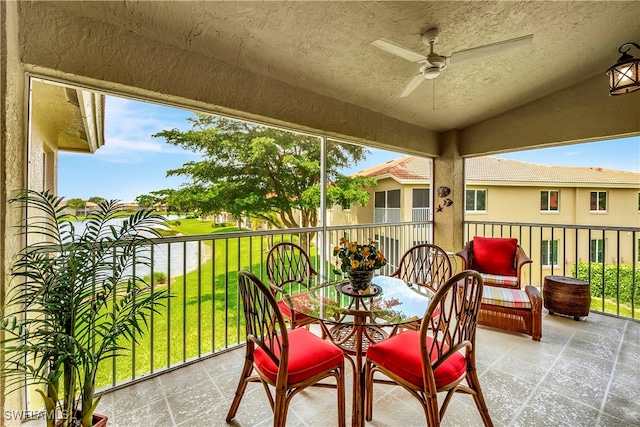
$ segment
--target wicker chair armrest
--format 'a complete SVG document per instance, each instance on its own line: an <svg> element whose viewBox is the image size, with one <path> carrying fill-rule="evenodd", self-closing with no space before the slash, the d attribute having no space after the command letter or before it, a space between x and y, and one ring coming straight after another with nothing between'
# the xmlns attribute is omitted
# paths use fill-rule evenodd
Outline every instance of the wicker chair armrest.
<svg viewBox="0 0 640 427"><path fill-rule="evenodd" d="M526 292L530 300L532 307L533 312L541 311L542 303L542 298L537 288L528 284L525 288L525 292Z"/></svg>
<svg viewBox="0 0 640 427"><path fill-rule="evenodd" d="M456 253L456 256L460 257L463 261L464 264L462 268L465 269L469 269L471 266L471 246L469 241L462 250Z"/></svg>
<svg viewBox="0 0 640 427"><path fill-rule="evenodd" d="M516 249L516 269L518 273L518 276L520 276L520 272L521 268L525 265L533 262L526 254L520 245L518 245Z"/></svg>

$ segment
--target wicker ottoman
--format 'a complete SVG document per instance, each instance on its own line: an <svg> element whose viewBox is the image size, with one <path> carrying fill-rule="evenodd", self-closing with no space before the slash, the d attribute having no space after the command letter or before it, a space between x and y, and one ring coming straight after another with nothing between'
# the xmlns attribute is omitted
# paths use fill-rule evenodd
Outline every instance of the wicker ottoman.
<svg viewBox="0 0 640 427"><path fill-rule="evenodd" d="M590 284L582 280L571 277L561 276L546 276L544 280L543 295L543 301L544 307L548 309L550 314L558 313L574 317L578 321L580 316L588 316L590 308Z"/></svg>

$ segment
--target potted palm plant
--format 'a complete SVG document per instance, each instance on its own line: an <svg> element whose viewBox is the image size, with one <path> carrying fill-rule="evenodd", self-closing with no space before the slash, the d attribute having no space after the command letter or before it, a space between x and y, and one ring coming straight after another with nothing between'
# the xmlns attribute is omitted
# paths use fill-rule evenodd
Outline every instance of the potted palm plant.
<svg viewBox="0 0 640 427"><path fill-rule="evenodd" d="M165 219L149 211L139 211L123 220L121 225L114 225L114 220L122 219L122 210L117 201L106 201L98 205L98 209L81 221L82 227L77 226L76 218L67 214L62 199L49 192L24 190L10 202L26 209L26 222L19 227L26 240L26 246L19 253L11 271L12 283L0 321L0 330L4 331L5 364L2 373L10 389L22 388L26 384L39 384L38 392L43 396L47 417L47 426L78 426L89 427L99 422L105 425L107 420L93 414L102 394L95 393L95 378L100 364L108 358L124 353L127 343L138 339L147 329L147 319L168 297L167 291L154 289L135 273L142 265L150 265L150 259L140 252L140 246L153 244L151 238L159 235L156 229Z"/></svg>

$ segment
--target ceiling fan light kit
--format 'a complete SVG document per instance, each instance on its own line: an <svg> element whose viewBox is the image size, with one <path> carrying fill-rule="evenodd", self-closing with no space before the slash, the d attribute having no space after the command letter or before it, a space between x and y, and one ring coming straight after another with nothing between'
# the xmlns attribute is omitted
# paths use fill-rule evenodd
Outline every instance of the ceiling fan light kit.
<svg viewBox="0 0 640 427"><path fill-rule="evenodd" d="M525 46L531 43L534 35L529 35L460 51L453 53L449 56L440 55L434 52L434 44L438 41L439 31L437 28L431 28L421 35L422 42L429 47L429 54L425 56L384 39L377 39L370 44L387 52L404 59L415 63L422 64L419 69L418 74L411 79L399 97L405 97L411 94L419 85L424 80L431 80L440 76L441 72L451 64L457 64L469 61L483 58L517 48Z"/></svg>
<svg viewBox="0 0 640 427"><path fill-rule="evenodd" d="M627 53L633 45L640 50L640 45L632 42L628 42L620 46L618 52L623 53L616 63L606 71L610 81L610 88L609 95L614 96L635 92L640 89L640 60Z"/></svg>
<svg viewBox="0 0 640 427"><path fill-rule="evenodd" d="M440 74L441 68L437 66L422 66L421 69L420 73L424 78L429 80L438 77Z"/></svg>

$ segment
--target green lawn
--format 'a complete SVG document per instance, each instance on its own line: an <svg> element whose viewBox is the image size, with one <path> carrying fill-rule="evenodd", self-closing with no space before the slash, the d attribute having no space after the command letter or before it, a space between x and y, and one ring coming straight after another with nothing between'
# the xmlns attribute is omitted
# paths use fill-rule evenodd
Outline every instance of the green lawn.
<svg viewBox="0 0 640 427"><path fill-rule="evenodd" d="M615 300L609 299L605 299L604 311L602 304L602 298L591 296L591 301L590 308L596 311L632 318L632 310L630 305L621 303L619 306L619 313L618 310L618 306ZM640 307L636 307L635 312L635 319L640 319Z"/></svg>
<svg viewBox="0 0 640 427"><path fill-rule="evenodd" d="M161 307L152 319L153 343L150 332L144 335L131 351L104 363L97 376L96 388L100 388L111 384L114 370L117 383L131 378L134 374L138 377L147 373L180 363L198 356L232 346L244 340L238 313L242 313L237 293L237 271L244 269L250 270L259 275L261 266L267 254L267 247L260 245L264 237L247 237L233 239L205 242L211 249L212 261L203 263L200 271L196 270L179 277L172 277L169 285L163 285L173 296L165 307ZM199 234L234 231L227 228L212 228L210 222L189 219L174 227L176 232L184 234ZM131 343L123 343L124 347L131 348ZM135 359L135 371L131 361Z"/></svg>
<svg viewBox="0 0 640 427"><path fill-rule="evenodd" d="M191 235L197 235L217 233L238 231L237 227L214 227L214 223L209 220L203 220L196 218L183 218L185 219L171 220L168 225L172 228L171 232L162 231L161 234L166 235L174 235L178 234Z"/></svg>

